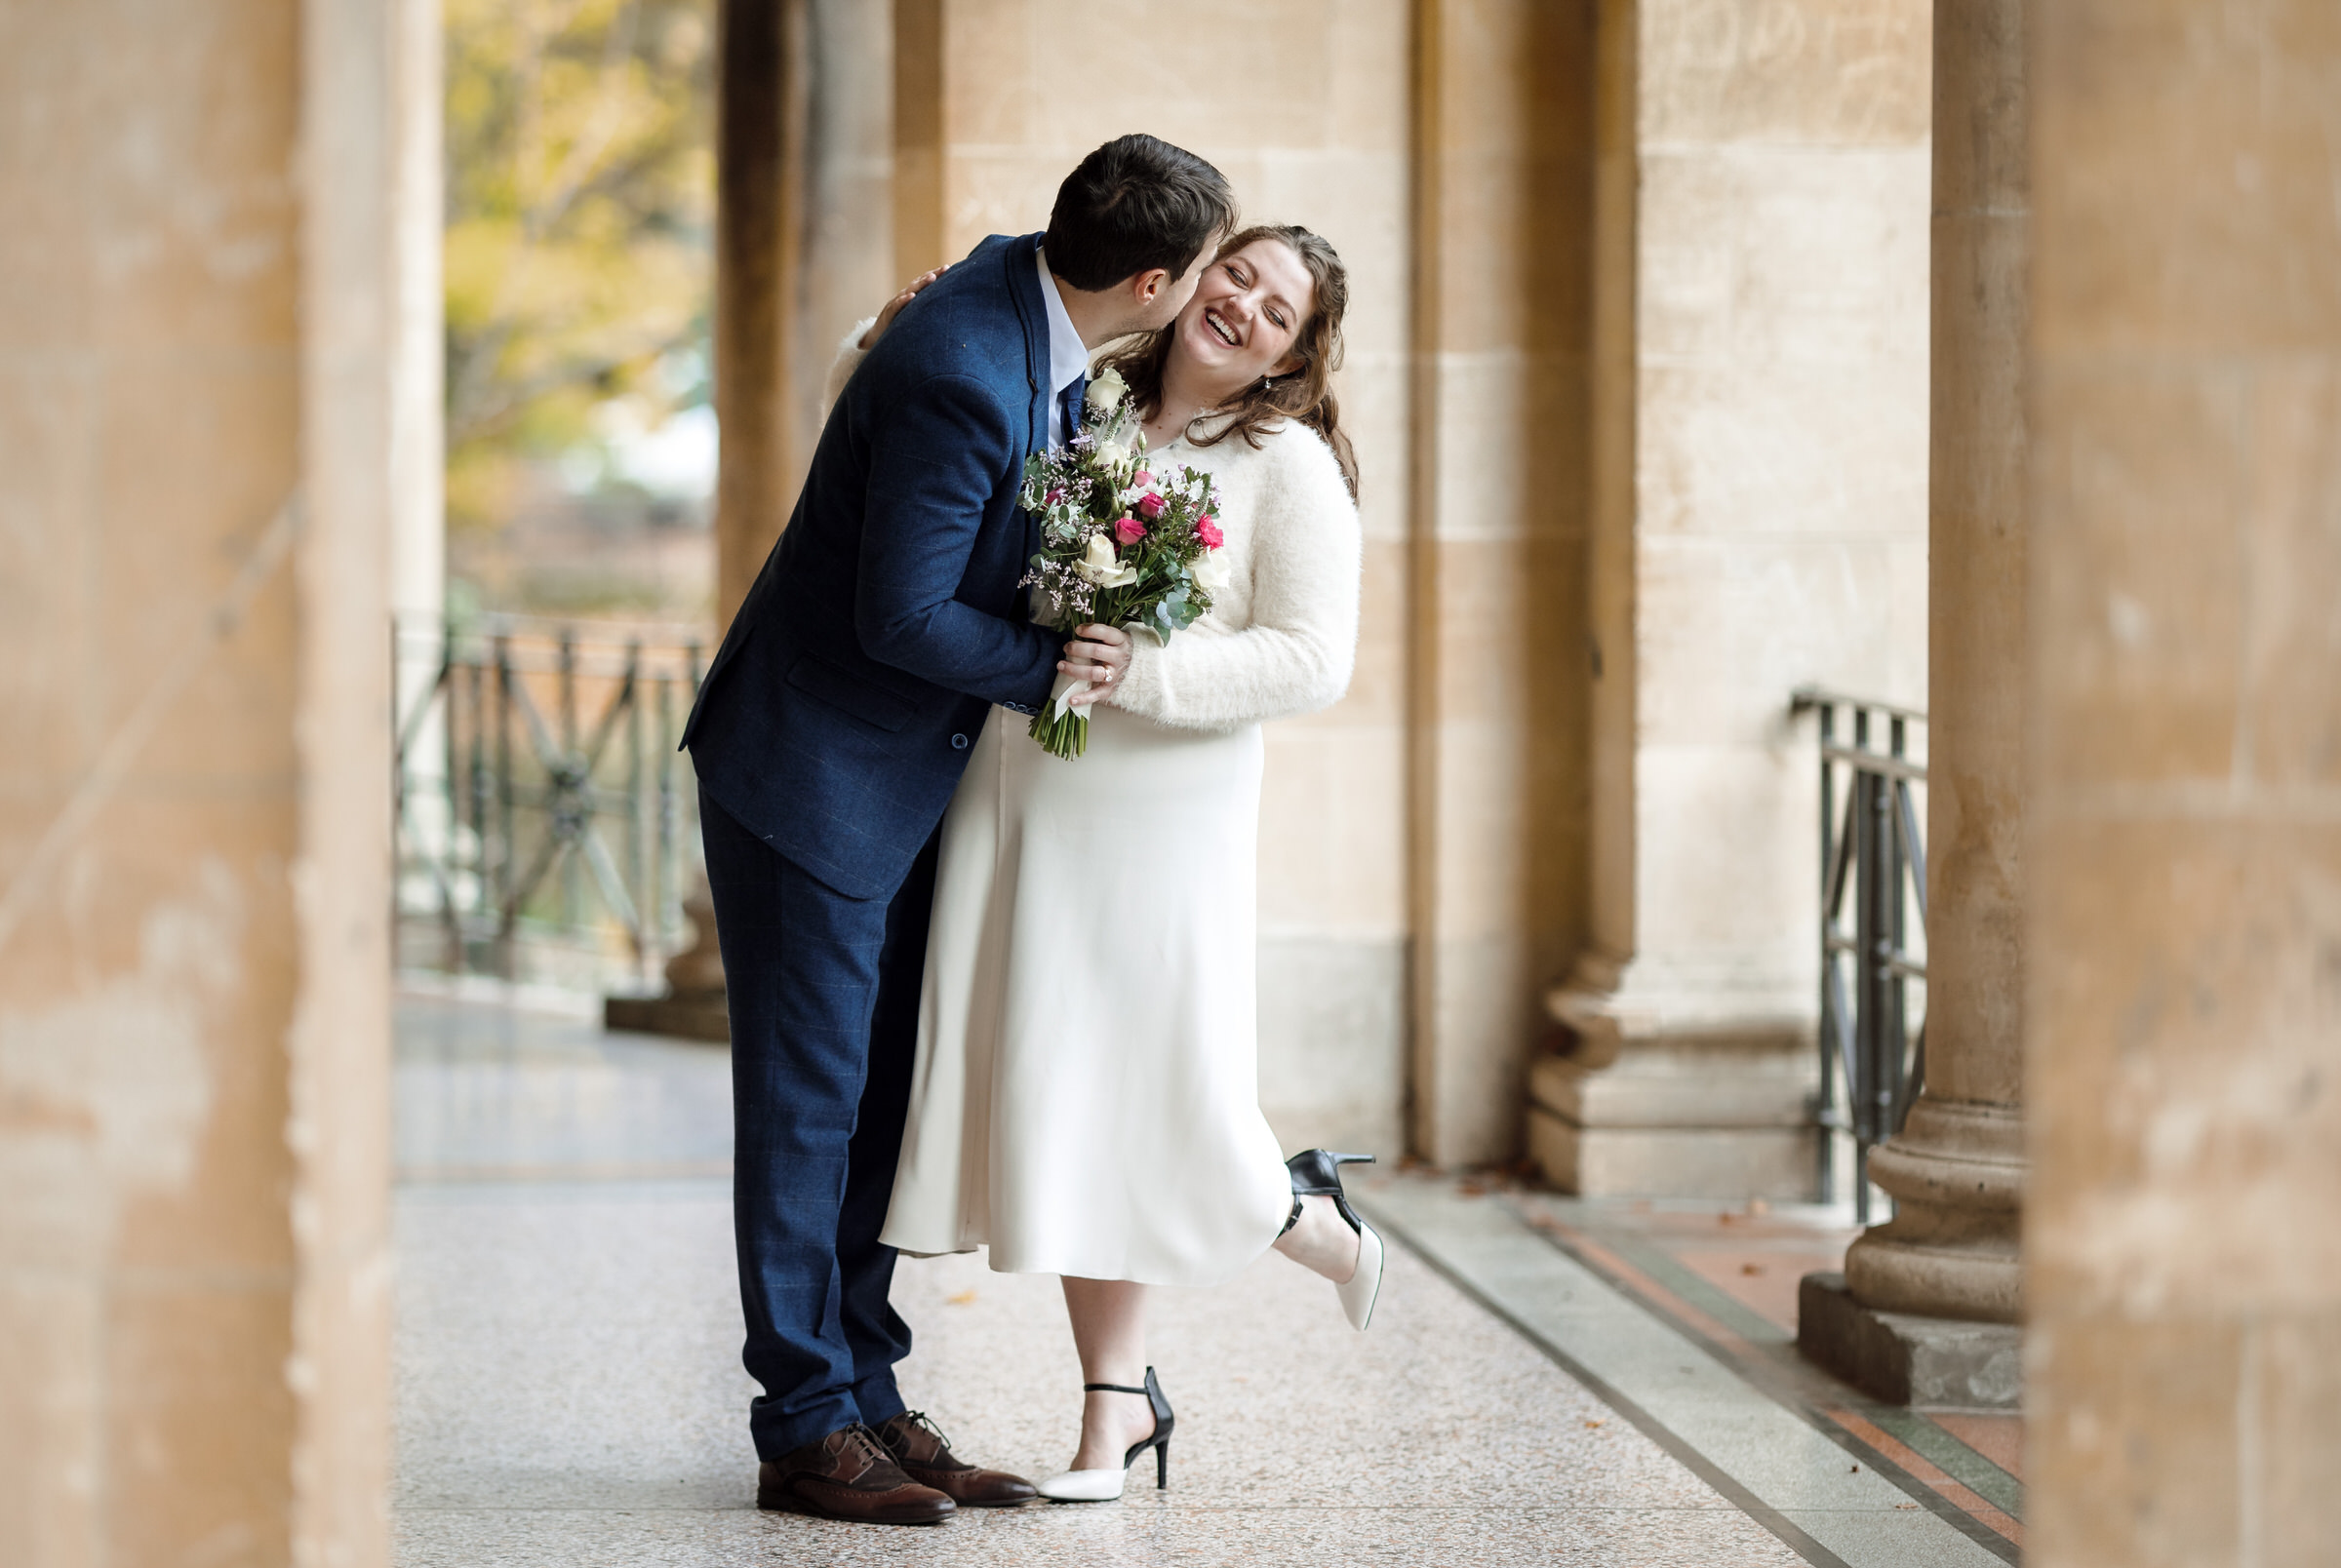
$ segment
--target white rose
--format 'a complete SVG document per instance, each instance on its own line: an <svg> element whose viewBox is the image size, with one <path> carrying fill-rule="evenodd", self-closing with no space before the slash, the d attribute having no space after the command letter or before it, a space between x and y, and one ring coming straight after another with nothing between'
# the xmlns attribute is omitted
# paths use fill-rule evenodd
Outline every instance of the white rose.
<svg viewBox="0 0 2341 1568"><path fill-rule="evenodd" d="M1086 392L1086 403L1092 412L1103 413L1109 412L1120 404L1127 392L1127 383L1118 372L1108 369L1091 382Z"/></svg>
<svg viewBox="0 0 2341 1568"><path fill-rule="evenodd" d="M1214 591L1224 587L1232 580L1232 573L1220 551L1208 551L1191 565L1190 571L1198 586Z"/></svg>
<svg viewBox="0 0 2341 1568"><path fill-rule="evenodd" d="M1073 569L1086 580L1101 589L1131 585L1137 580L1136 568L1120 563L1113 543L1103 532L1091 537L1084 559L1075 565Z"/></svg>
<svg viewBox="0 0 2341 1568"><path fill-rule="evenodd" d="M1129 447L1118 443L1107 442L1098 444L1091 450L1088 465L1093 473L1117 482L1134 466L1135 455Z"/></svg>

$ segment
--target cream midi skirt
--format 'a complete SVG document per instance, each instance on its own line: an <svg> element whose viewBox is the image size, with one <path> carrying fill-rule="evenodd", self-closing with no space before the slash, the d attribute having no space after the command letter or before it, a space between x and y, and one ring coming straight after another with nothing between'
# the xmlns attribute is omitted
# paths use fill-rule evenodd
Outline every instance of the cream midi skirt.
<svg viewBox="0 0 2341 1568"><path fill-rule="evenodd" d="M992 709L944 820L911 1099L884 1242L918 1255L989 1248L992 1270L1195 1286L1222 1282L1260 1255L1281 1232L1292 1199L1278 1142L1258 1108L1256 1075L1256 847L1263 744L1258 725L1220 734L1172 729L1111 708L1097 707L1085 756L1059 761L1029 738L1023 715Z"/></svg>

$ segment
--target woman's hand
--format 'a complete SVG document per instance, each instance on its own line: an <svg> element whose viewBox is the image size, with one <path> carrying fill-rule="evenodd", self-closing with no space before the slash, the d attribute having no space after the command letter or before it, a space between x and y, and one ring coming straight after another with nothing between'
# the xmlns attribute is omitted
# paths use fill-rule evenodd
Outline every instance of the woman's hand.
<svg viewBox="0 0 2341 1568"><path fill-rule="evenodd" d="M1076 639L1064 646L1065 658L1058 663L1058 671L1090 683L1089 689L1068 696L1068 704L1079 709L1109 698L1131 659L1131 641L1129 635L1117 628L1099 623L1077 627Z"/></svg>
<svg viewBox="0 0 2341 1568"><path fill-rule="evenodd" d="M904 306L921 292L939 278L949 268L947 263L917 277L883 307L872 326L858 341L857 347L865 352L873 347Z"/></svg>

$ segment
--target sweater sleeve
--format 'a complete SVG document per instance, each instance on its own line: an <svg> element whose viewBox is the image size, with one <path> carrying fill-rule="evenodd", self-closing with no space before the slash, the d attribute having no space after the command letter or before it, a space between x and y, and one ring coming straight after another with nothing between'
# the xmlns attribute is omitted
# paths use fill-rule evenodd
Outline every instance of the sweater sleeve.
<svg viewBox="0 0 2341 1568"><path fill-rule="evenodd" d="M1358 514L1331 454L1310 431L1290 426L1272 439L1278 469L1261 489L1253 531L1251 624L1240 630L1218 631L1203 625L1160 645L1149 635L1137 635L1130 671L1111 700L1128 711L1171 727L1214 730L1310 712L1329 706L1345 692L1353 668L1358 631L1362 545Z"/></svg>
<svg viewBox="0 0 2341 1568"><path fill-rule="evenodd" d="M859 347L860 339L875 324L876 316L857 321L840 342L837 353L824 380L820 415L824 419L837 401L853 372L869 352Z"/></svg>

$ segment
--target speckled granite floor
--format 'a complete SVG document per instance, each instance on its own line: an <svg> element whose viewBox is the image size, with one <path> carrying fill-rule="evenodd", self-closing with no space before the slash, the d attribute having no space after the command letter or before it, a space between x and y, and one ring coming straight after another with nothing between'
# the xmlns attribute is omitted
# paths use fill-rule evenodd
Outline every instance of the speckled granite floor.
<svg viewBox="0 0 2341 1568"><path fill-rule="evenodd" d="M1161 1293L1155 1357L1180 1419L1167 1494L1135 1486L1122 1504L966 1513L937 1530L855 1527L755 1511L730 1241L721 1050L604 1036L590 1026L413 999L401 1005L397 1532L399 1568L596 1568L625 1564L1798 1564L1800 1554L1567 1375L1537 1346L1402 1248L1371 1333L1348 1330L1329 1287L1272 1254L1222 1290ZM1078 1418L1078 1375L1053 1278L991 1274L976 1257L902 1262L896 1299L920 1337L902 1381L967 1455L1031 1475L1069 1459Z"/></svg>

